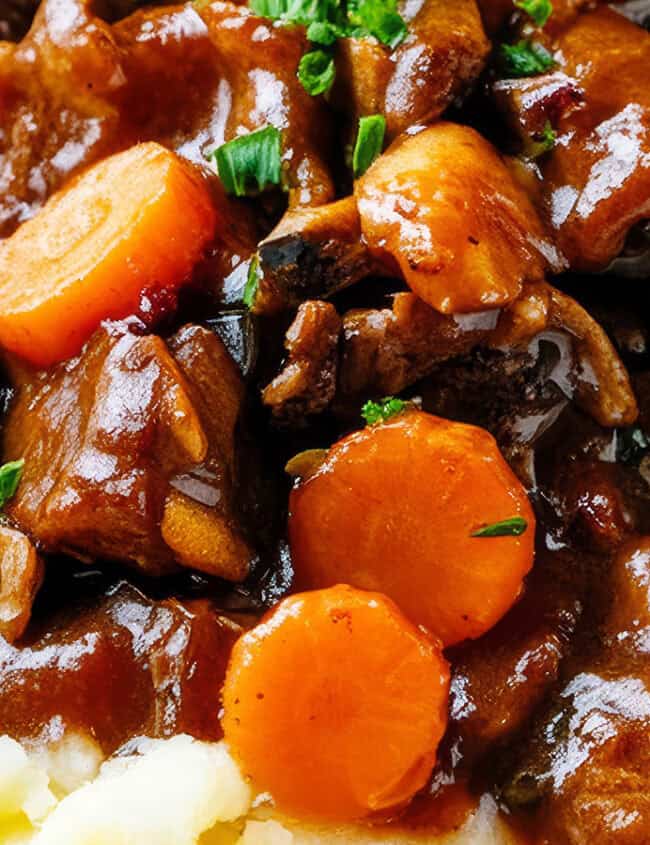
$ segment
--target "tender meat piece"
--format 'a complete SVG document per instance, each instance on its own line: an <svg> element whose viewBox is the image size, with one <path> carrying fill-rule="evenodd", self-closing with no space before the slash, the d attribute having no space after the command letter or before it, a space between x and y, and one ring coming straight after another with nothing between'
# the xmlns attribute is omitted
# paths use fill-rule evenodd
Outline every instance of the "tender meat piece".
<svg viewBox="0 0 650 845"><path fill-rule="evenodd" d="M473 312L506 305L517 297L524 281L542 280L549 266L559 270L562 262L548 239L525 192L516 182L495 149L473 129L450 123L440 123L400 140L379 158L355 187L363 237L371 252L384 262L395 267L418 296L442 313Z"/></svg>
<svg viewBox="0 0 650 845"><path fill-rule="evenodd" d="M642 538L624 546L612 565L611 578L606 587L609 591L610 607L600 631L600 645L567 682L550 711L540 723L533 742L505 793L512 805L541 800L540 815L550 840L561 845L584 845L593 841L607 845L634 845L647 841L650 834L650 801L647 794L647 772L650 759L650 680L648 654L650 639L650 539Z"/></svg>
<svg viewBox="0 0 650 845"><path fill-rule="evenodd" d="M334 104L351 116L354 128L360 116L380 113L386 116L388 138L392 139L413 125L430 122L439 116L456 97L463 94L481 73L490 50L490 44L484 33L479 12L475 0L457 0L453 3L443 0L418 0L414 3L403 2L401 10L408 24L409 37L392 52L369 39L343 39L338 43L336 58L337 79L333 94Z"/></svg>
<svg viewBox="0 0 650 845"><path fill-rule="evenodd" d="M335 395L338 359L338 345L341 328L341 320L332 304L318 301L309 301L301 305L295 319L287 331L285 344L288 354L288 359L279 375L263 390L262 397L264 404L270 407L274 419L278 422L297 426L304 425L309 415L319 413L328 407Z"/></svg>
<svg viewBox="0 0 650 845"><path fill-rule="evenodd" d="M10 643L20 638L28 624L34 599L43 579L43 563L29 539L21 532L3 523L0 527L0 635Z"/></svg>
<svg viewBox="0 0 650 845"><path fill-rule="evenodd" d="M542 204L549 225L555 229L558 245L573 267L585 270L603 270L621 251L630 228L650 216L650 91L645 81L650 60L650 34L611 9L601 8L577 17L574 22L547 41L558 63L558 71L571 81L571 86L580 93L581 106L560 111L553 123L558 136L554 149L540 160ZM544 111L539 104L549 97L549 88L556 74L531 80L509 80L496 84L497 100L503 105L517 131L525 137Z"/></svg>
<svg viewBox="0 0 650 845"><path fill-rule="evenodd" d="M107 755L131 738L143 735L159 738L185 732L202 739L215 740L222 736L218 715L220 690L232 645L242 631L240 625L216 613L207 601L152 601L130 586L123 584L108 591L106 595L75 603L64 611L34 623L20 646L12 646L0 638L0 733L45 744L59 739L62 731L80 731L94 736Z"/></svg>
<svg viewBox="0 0 650 845"><path fill-rule="evenodd" d="M382 394L397 393L434 371L444 361L467 354L477 347L487 347L504 351L526 351L529 345L555 332L563 333L573 348L569 377L565 374L562 387L566 393L603 425L613 427L632 423L636 418L638 410L628 375L616 352L601 328L575 301L545 283L526 285L520 297L504 311L469 315L439 315L411 294L397 294L392 310L357 310L344 315L342 356L339 383L343 397L353 397L369 393Z"/></svg>
<svg viewBox="0 0 650 845"><path fill-rule="evenodd" d="M47 372L22 377L16 400L7 416L4 433L5 458L25 457L25 468L19 491L6 508L14 520L47 551L64 551L86 560L97 556L135 565L152 575L184 565L235 581L246 577L251 552L241 533L234 514L234 430L243 395L241 379L220 340L209 331L195 327L184 327L167 345L159 337L133 335L124 324L108 324L92 337L80 357Z"/></svg>
<svg viewBox="0 0 650 845"><path fill-rule="evenodd" d="M387 395L400 393L403 389L429 374L441 363L451 358L468 354L478 344L485 341L496 327L499 315L497 311L468 315L443 315L434 310L411 293L399 293L394 297L392 309L357 309L344 314L342 354L339 381L341 393L345 396L356 397L368 393Z"/></svg>
<svg viewBox="0 0 650 845"><path fill-rule="evenodd" d="M258 253L260 283L253 310L257 313L271 314L289 308L296 307L306 299L329 296L379 269L362 242L359 216L354 196L348 198L316 208L288 211L274 230L260 245Z"/></svg>
<svg viewBox="0 0 650 845"><path fill-rule="evenodd" d="M74 173L98 159L143 140L157 140L199 164L206 165L205 154L236 135L273 123L284 132L286 171L293 205L331 200L332 188L323 152L328 146L326 112L321 99L308 96L294 73L307 43L302 29L276 27L233 4L217 2L199 9L195 4L140 11L112 25L93 15L90 0L44 0L29 34L17 45L4 45L0 53L0 103L2 110L0 152L0 233L7 234L21 221L33 215L49 196Z"/></svg>
<svg viewBox="0 0 650 845"><path fill-rule="evenodd" d="M502 306L516 299L524 281L542 280L547 269L561 270L563 261L548 238L527 195L493 147L474 130L457 124L440 123L397 140L356 184L354 197L310 210L289 213L260 248L260 283L253 307L259 313L272 313L308 298L324 298L370 274L401 276L419 297L444 314L474 312Z"/></svg>
<svg viewBox="0 0 650 845"><path fill-rule="evenodd" d="M498 625L479 640L460 649L452 661L454 667L451 691L451 711L454 735L460 737L464 768L470 765L497 745L509 741L527 726L538 708L559 677L560 666L581 613L580 595L585 586L578 575L579 568L572 554L566 551L544 554L528 578L524 596Z"/></svg>

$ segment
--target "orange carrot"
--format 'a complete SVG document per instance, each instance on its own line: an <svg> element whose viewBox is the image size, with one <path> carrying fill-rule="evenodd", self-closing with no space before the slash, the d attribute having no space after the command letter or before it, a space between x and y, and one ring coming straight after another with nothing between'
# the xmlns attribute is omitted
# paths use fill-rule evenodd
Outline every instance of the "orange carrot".
<svg viewBox="0 0 650 845"><path fill-rule="evenodd" d="M410 619L428 628L447 645L479 636L495 624L516 600L533 559L535 519L525 491L504 460L493 438L481 428L450 422L415 410L348 436L333 446L317 471L291 491L289 536L298 589L320 588L344 581L362 589L380 590L393 599ZM514 518L520 536L474 536L481 528Z"/></svg>
<svg viewBox="0 0 650 845"><path fill-rule="evenodd" d="M270 792L280 810L306 818L352 821L405 803L425 784L435 761L437 747L446 727L449 671L436 640L410 623L390 600L379 594L361 592L341 584L331 589L296 595L284 600L255 628L236 642L225 681L223 724L226 740L245 772L259 789Z"/></svg>
<svg viewBox="0 0 650 845"><path fill-rule="evenodd" d="M103 318L121 318L136 312L142 292L149 288L175 288L184 282L213 235L217 219L207 189L197 175L174 154L155 143L144 143L106 159L88 170L48 201L42 210L0 245L0 345L38 366L47 366L76 354Z"/></svg>

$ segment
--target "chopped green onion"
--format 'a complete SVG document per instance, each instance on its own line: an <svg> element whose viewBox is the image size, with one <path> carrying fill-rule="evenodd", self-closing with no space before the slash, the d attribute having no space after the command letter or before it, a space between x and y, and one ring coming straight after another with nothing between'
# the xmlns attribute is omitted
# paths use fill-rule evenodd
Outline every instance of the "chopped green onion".
<svg viewBox="0 0 650 845"><path fill-rule="evenodd" d="M542 27L546 24L553 11L553 6L550 0L514 0L514 5L530 16L537 26Z"/></svg>
<svg viewBox="0 0 650 845"><path fill-rule="evenodd" d="M527 521L521 517L513 517L502 521L488 525L472 533L471 537L489 537L512 536L519 536L525 532L528 526Z"/></svg>
<svg viewBox="0 0 650 845"><path fill-rule="evenodd" d="M276 127L268 126L264 128L234 139L221 146L212 154L215 158L220 178L227 193L240 197L263 190L269 186L281 184L281 133Z"/></svg>
<svg viewBox="0 0 650 845"><path fill-rule="evenodd" d="M506 71L510 76L518 77L533 76L545 72L554 66L555 62L550 52L539 43L523 40L514 45L501 44L501 54Z"/></svg>
<svg viewBox="0 0 650 845"><path fill-rule="evenodd" d="M20 482L22 476L24 465L24 459L18 460L6 463L0 466L0 509L4 506L6 502L14 496Z"/></svg>
<svg viewBox="0 0 650 845"><path fill-rule="evenodd" d="M302 56L298 69L298 77L303 87L310 95L314 96L325 93L331 88L335 77L335 68L333 56L327 52L319 49L307 53Z"/></svg>
<svg viewBox="0 0 650 845"><path fill-rule="evenodd" d="M352 159L353 174L355 178L360 178L368 169L373 162L382 153L386 127L386 119L380 114L360 118L358 132Z"/></svg>
<svg viewBox="0 0 650 845"><path fill-rule="evenodd" d="M393 397L386 397L379 402L367 401L363 407L361 413L367 424L371 426L381 422L384 422L401 413L409 407L412 407L410 402Z"/></svg>
<svg viewBox="0 0 650 845"><path fill-rule="evenodd" d="M258 291L261 277L261 273L259 263L259 258L256 253L251 259L248 271L247 278L242 297L244 305L250 309L253 305Z"/></svg>

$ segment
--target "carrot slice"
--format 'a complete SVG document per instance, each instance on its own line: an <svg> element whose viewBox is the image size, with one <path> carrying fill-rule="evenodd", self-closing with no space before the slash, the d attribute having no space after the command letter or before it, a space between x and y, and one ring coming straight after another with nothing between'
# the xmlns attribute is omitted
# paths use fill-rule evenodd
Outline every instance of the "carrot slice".
<svg viewBox="0 0 650 845"><path fill-rule="evenodd" d="M41 211L0 245L0 345L38 366L47 366L78 353L87 338L104 318L123 318L137 311L142 292L148 288L175 288L184 282L214 233L216 217L207 188L199 177L171 151L153 143L144 143L99 162L50 199Z"/></svg>
<svg viewBox="0 0 650 845"><path fill-rule="evenodd" d="M292 596L279 604L257 627L243 636L235 645L225 682L223 727L228 744L244 770L258 788L270 792L281 811L309 818L351 821L404 803L425 784L435 761L437 747L446 727L449 671L436 640L410 623L390 600L379 594L362 592L340 584L330 589Z"/></svg>
<svg viewBox="0 0 650 845"><path fill-rule="evenodd" d="M348 436L334 445L317 471L291 492L289 536L298 589L320 588L344 581L358 588L380 590L393 599L407 616L439 636L445 645L480 636L500 619L516 599L533 560L535 518L526 493L502 457L492 436L482 429L441 419L415 410ZM515 517L521 531L522 518L527 526L520 536L472 536L483 527Z"/></svg>

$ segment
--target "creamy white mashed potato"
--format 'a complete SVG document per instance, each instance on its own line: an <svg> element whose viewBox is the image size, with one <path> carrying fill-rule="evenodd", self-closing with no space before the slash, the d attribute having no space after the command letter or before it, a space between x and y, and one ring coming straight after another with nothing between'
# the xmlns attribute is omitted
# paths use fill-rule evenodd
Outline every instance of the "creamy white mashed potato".
<svg viewBox="0 0 650 845"><path fill-rule="evenodd" d="M98 750L91 741L74 736L47 752L30 753L8 737L0 737L0 844L5 845L345 845L373 845L413 845L425 842L435 845L509 845L513 841L499 818L495 805L487 796L460 832L433 838L347 826L307 826L287 819L272 818L241 775L224 743L203 743L184 735L161 741L143 740L135 745L131 754L114 758L99 767Z"/></svg>

